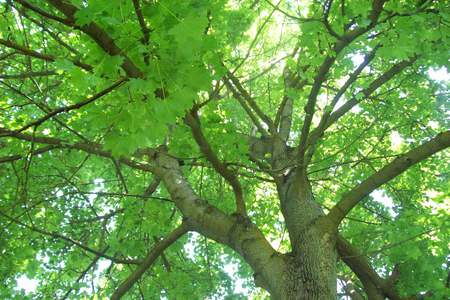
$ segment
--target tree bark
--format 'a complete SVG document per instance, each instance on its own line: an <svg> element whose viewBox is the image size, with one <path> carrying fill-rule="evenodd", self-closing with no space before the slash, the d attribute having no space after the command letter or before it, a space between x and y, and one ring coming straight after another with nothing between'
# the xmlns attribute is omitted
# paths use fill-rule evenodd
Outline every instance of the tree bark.
<svg viewBox="0 0 450 300"><path fill-rule="evenodd" d="M336 243L336 234L330 232L322 221L323 211L313 197L311 187L305 175L294 173L285 179L284 183L278 184L278 191L281 202L281 210L285 218L292 246L292 252L285 255L286 267L287 272L285 276L284 286L279 287L283 299L309 299L336 299L337 295L336 279L336 262L337 258Z"/></svg>

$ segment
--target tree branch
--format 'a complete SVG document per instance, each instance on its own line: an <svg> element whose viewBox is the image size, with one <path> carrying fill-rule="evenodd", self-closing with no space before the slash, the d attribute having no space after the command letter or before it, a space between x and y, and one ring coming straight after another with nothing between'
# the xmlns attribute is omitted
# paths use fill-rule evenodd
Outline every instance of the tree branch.
<svg viewBox="0 0 450 300"><path fill-rule="evenodd" d="M277 111L275 122L274 126L278 127L278 132L282 140L285 142L289 139L290 132L292 124L293 104L294 100L288 93L288 89L299 89L303 87L307 82L307 80L301 80L293 73L286 69L283 75L284 79L284 94L283 99ZM293 56L298 51L294 51ZM306 70L309 67L305 67Z"/></svg>
<svg viewBox="0 0 450 300"><path fill-rule="evenodd" d="M331 35L337 39L339 40L341 37L340 35L335 32L331 26L331 25L328 20L329 14L332 6L333 0L326 0L323 6L323 21L322 21L325 26L325 27L330 34Z"/></svg>
<svg viewBox="0 0 450 300"><path fill-rule="evenodd" d="M229 170L227 166L221 162L209 144L201 129L200 121L196 112L191 112L186 115L185 120L186 124L190 127L194 138L198 145L201 151L212 165L217 172L228 182L231 186L235 195L236 201L236 212L243 216L247 216L243 193L241 185L237 177L233 172Z"/></svg>
<svg viewBox="0 0 450 300"><path fill-rule="evenodd" d="M145 190L143 194L143 197L147 197L151 195L156 191L158 187L161 182L161 179L158 177L156 175Z"/></svg>
<svg viewBox="0 0 450 300"><path fill-rule="evenodd" d="M332 222L333 226L338 227L343 218L349 213L351 209L357 205L364 197L368 195L378 187L396 177L415 164L450 146L450 130L439 134L427 142L416 148L411 150L405 154L400 156L377 172L372 175L350 191L345 194L342 198L330 211L326 217Z"/></svg>
<svg viewBox="0 0 450 300"><path fill-rule="evenodd" d="M0 127L0 137L13 137L21 140L26 141L42 144L57 146L58 148L62 148L73 149L82 151L111 159L113 157L110 151L103 150L103 146L101 144L90 142L83 142L71 143L67 141L53 137L37 136L22 133L18 133L14 131ZM150 165L146 163L142 163L137 161L132 157L120 157L119 160L122 163L127 165L132 168L148 172L153 172L154 168ZM135 154L136 157L141 157L141 156L150 152L153 154L156 151L152 149L145 149L145 151L137 150Z"/></svg>
<svg viewBox="0 0 450 300"><path fill-rule="evenodd" d="M51 14L44 10L38 7L33 5L27 1L25 0L16 0L13 2L17 2L19 3L24 7L31 10L40 15L48 19L50 19L64 24L66 21L65 19L55 15Z"/></svg>
<svg viewBox="0 0 450 300"><path fill-rule="evenodd" d="M365 57L363 62L355 69L341 88L337 92L330 104L325 108L325 112L322 116L318 126L312 132L309 138L308 137L307 147L314 147L315 144L322 135L325 129L326 124L329 118L331 113L338 102L347 90L357 79L359 75L368 64L372 61L379 46L377 46L369 53ZM313 155L312 150L311 153L308 153L306 163L308 163L309 158Z"/></svg>
<svg viewBox="0 0 450 300"><path fill-rule="evenodd" d="M251 109L243 99L241 94L238 93L238 92L233 85L229 82L227 78L225 78L224 82L228 89L231 91L233 95L240 104L252 121L252 122L256 127L262 136L268 136L268 134L266 130L262 125L257 117L253 112Z"/></svg>
<svg viewBox="0 0 450 300"><path fill-rule="evenodd" d="M172 199L189 225L191 229L205 236L218 242L229 246L242 256L263 281L268 289L275 286L282 277L285 271L285 262L267 241L257 226L252 223L248 218L243 218L239 215L233 215L229 216L200 197L194 192L191 186L183 175L177 160L160 151L155 158L155 174L161 178Z"/></svg>
<svg viewBox="0 0 450 300"><path fill-rule="evenodd" d="M108 34L108 33L98 26L95 22L91 22L87 24L80 27L75 25L75 15L78 10L75 6L65 1L57 0L46 0L67 17L67 19L63 19L63 23L76 29L79 29L90 37L107 53L112 56L116 56L118 55L122 56L124 60L121 66L125 71L128 76L132 78L138 78L143 76L142 72L121 49L117 46L112 38Z"/></svg>
<svg viewBox="0 0 450 300"><path fill-rule="evenodd" d="M398 63L393 66L370 84L369 87L359 92L363 96L358 100L356 95L344 104L331 114L324 126L324 131L333 124L341 117L350 110L361 101L362 98L368 97L376 90L406 68L414 64L418 57L413 57L408 60L402 61Z"/></svg>
<svg viewBox="0 0 450 300"><path fill-rule="evenodd" d="M66 236L60 234L55 232L51 232L38 228L35 226L26 224L0 211L0 215L13 222L32 231L54 238L63 240L72 244L86 251L102 257L112 261L113 262L121 264L139 264L139 261L130 259L122 259L110 256L103 253L103 251L99 251L91 248L85 245L78 241Z"/></svg>
<svg viewBox="0 0 450 300"><path fill-rule="evenodd" d="M2 157L0 157L0 164L3 163L10 162L22 159L27 157L27 155L25 154L17 154L19 155L14 155ZM59 147L55 146L45 146L30 153L28 154L34 156L40 154L50 151L53 149L57 149Z"/></svg>
<svg viewBox="0 0 450 300"><path fill-rule="evenodd" d="M227 71L227 75L226 75L231 81L237 89L244 99L250 106L252 109L258 116L268 127L270 132L275 132L274 127L273 121L263 112L251 96L244 88L237 78L229 71Z"/></svg>
<svg viewBox="0 0 450 300"><path fill-rule="evenodd" d="M23 79L35 77L42 77L54 75L58 75L57 74L55 71L51 70L47 71L36 71L28 72L17 74L0 74L0 79Z"/></svg>
<svg viewBox="0 0 450 300"><path fill-rule="evenodd" d="M17 50L19 52L25 55L47 61L52 62L56 61L56 57L47 54L43 54L33 50L21 45L15 43L9 40L0 39L0 44L5 46L6 47ZM81 62L77 60L71 60L72 63L77 66L87 71L92 71L93 67L87 64Z"/></svg>
<svg viewBox="0 0 450 300"><path fill-rule="evenodd" d="M147 26L145 22L145 20L142 14L142 11L140 5L140 0L132 0L136 15L137 18L140 25L143 36L143 42L144 44L148 44L150 35L150 30Z"/></svg>
<svg viewBox="0 0 450 300"><path fill-rule="evenodd" d="M47 120L59 114L64 112L66 113L72 110L78 109L97 100L102 97L109 93L121 85L129 79L126 78L121 78L110 86L100 92L99 92L83 101L67 106L58 108L50 112L46 115L32 122L25 125L19 129L14 132L19 133L29 128L38 126Z"/></svg>
<svg viewBox="0 0 450 300"><path fill-rule="evenodd" d="M75 285L76 284L85 277L88 271L97 264L98 260L102 257L100 255L96 255L95 257L90 263L81 273L75 281ZM67 299L70 294L73 290L75 288L71 287L70 287L61 299L62 300L63 300ZM107 251L109 247L105 247L105 249L100 252L104 254Z"/></svg>
<svg viewBox="0 0 450 300"><path fill-rule="evenodd" d="M341 236L337 236L337 248L339 255L344 262L344 263L348 265L361 281L370 300L383 300L387 297L392 300L399 300L401 299L393 287L385 280L379 277L377 273L374 271L366 257Z"/></svg>
<svg viewBox="0 0 450 300"><path fill-rule="evenodd" d="M147 255L142 262L134 272L123 282L120 285L115 291L111 297L111 300L117 300L121 298L125 293L129 291L132 287L152 265L159 256L171 245L187 232L188 232L189 228L186 223L182 223L180 226L173 231L164 239L156 243L152 249Z"/></svg>
<svg viewBox="0 0 450 300"><path fill-rule="evenodd" d="M315 106L317 101L317 97L329 71L336 60L339 53L358 37L365 33L375 26L382 9L385 0L374 0L372 4L372 9L370 18L372 23L365 27L359 27L349 31L344 34L341 39L337 41L333 48L333 54L326 57L319 69L314 79L314 82L309 95L307 103L304 108L305 116L301 132L300 141L298 149L298 155L299 165L301 169L305 170L305 162L304 157L307 146L307 142L311 124L315 110Z"/></svg>

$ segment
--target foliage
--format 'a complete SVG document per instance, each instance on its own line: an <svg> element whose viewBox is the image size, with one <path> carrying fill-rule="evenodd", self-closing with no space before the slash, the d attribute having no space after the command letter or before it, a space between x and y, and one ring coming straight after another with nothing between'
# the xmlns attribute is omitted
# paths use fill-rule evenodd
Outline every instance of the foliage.
<svg viewBox="0 0 450 300"><path fill-rule="evenodd" d="M13 0L0 2L0 223L0 299L107 299L137 267L152 248L186 219L166 184L153 172L154 149L168 149L169 156L179 160L184 175L196 194L229 215L234 215L240 185L249 217L275 249L285 254L292 250L275 181L299 164L289 156L277 168L273 152L254 153L258 140L285 134L280 115L285 106L292 125L285 140L289 153L297 153L304 128L310 133L332 120L308 151L312 154L307 170L315 198L326 214L350 190L402 154L421 145L448 128L448 81L430 79L430 70L443 70L448 64L450 13L447 1L277 1L186 0L134 1L78 0L64 1ZM382 185L351 210L339 226L339 233L359 249L382 279L396 273L395 292L404 297L425 293L435 299L443 299L448 293L450 227L448 193L448 152L442 151ZM191 232L176 239L127 293L126 299L212 299L266 299L268 294L254 285L252 268L234 250L200 233ZM365 291L357 275L341 260L337 272L340 297ZM39 283L31 293L17 287L17 279L24 276ZM195 124L199 126L208 146L195 136ZM354 104L339 118L331 119L350 102ZM382 3L382 11L374 17L375 3ZM355 73L360 63L366 67ZM294 102L289 115L289 101ZM314 115L307 113L310 105Z"/></svg>

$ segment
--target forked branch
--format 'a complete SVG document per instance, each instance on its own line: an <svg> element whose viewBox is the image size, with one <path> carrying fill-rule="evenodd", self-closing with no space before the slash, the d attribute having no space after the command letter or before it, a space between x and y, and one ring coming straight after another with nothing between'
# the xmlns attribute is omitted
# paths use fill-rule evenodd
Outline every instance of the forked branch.
<svg viewBox="0 0 450 300"><path fill-rule="evenodd" d="M360 27L347 31L335 44L333 48L333 54L326 57L325 59L319 68L316 75L306 104L304 108L305 114L303 125L301 131L300 140L298 150L298 159L300 168L304 170L306 166L304 158L307 146L308 136L310 132L310 127L315 111L316 102L323 83L324 83L331 68L336 60L339 53L349 45L357 38L372 29L377 24L378 18L381 13L385 0L373 0L370 18L371 22L366 27Z"/></svg>

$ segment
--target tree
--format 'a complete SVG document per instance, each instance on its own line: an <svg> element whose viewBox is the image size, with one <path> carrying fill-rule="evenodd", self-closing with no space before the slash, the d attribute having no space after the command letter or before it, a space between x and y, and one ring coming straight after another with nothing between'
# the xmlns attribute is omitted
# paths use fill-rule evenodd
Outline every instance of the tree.
<svg viewBox="0 0 450 300"><path fill-rule="evenodd" d="M0 207L1 299L164 299L262 298L285 299L444 299L449 292L448 221L448 151L450 135L446 118L448 82L430 79L430 70L446 67L448 60L450 15L447 1L428 0L406 1L365 0L325 1L133 0L110 1L100 0L1 0L0 37L0 144ZM28 294L16 286L20 276L38 281L38 288ZM247 288L234 291L236 279Z"/></svg>

